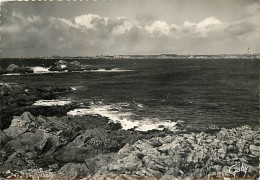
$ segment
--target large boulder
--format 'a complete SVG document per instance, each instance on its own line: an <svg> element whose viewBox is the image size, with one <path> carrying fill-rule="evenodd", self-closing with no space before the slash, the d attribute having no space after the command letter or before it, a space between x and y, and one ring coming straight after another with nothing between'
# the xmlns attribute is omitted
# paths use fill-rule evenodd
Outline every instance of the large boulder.
<svg viewBox="0 0 260 180"><path fill-rule="evenodd" d="M17 72L21 69L20 68L18 65L12 64L8 66L6 70L9 72L14 73L12 72Z"/></svg>
<svg viewBox="0 0 260 180"><path fill-rule="evenodd" d="M6 153L11 154L15 152L22 152L27 153L25 152L36 153L37 155L41 155L43 154L47 156L47 155L51 155L59 145L60 143L58 136L52 134L47 132L44 130L37 130L34 132L27 132L22 134L16 138L10 141L5 145L4 150Z"/></svg>
<svg viewBox="0 0 260 180"><path fill-rule="evenodd" d="M13 119L11 124L9 128L4 130L5 134L13 139L25 132L29 130L28 129L32 127L33 123L31 122L35 120L35 117L30 114L32 113L28 112L24 112L21 116L17 116Z"/></svg>
<svg viewBox="0 0 260 180"><path fill-rule="evenodd" d="M57 152L55 153L56 159L62 162L84 162L85 158L88 158L96 156L96 155L101 153L108 152L108 147L106 146L117 146L117 142L114 142L114 145L109 142L110 139L108 134L105 130L100 128L98 128L91 130L87 130L82 134L78 136L71 142Z"/></svg>
<svg viewBox="0 0 260 180"><path fill-rule="evenodd" d="M7 72L12 73L33 73L34 71L29 67L23 67L25 66L19 67L18 65L12 64L8 66L6 70Z"/></svg>

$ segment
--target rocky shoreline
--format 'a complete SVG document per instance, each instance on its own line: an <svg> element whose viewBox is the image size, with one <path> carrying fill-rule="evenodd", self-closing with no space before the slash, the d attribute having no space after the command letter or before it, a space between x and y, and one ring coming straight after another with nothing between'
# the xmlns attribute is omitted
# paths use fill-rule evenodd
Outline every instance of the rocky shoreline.
<svg viewBox="0 0 260 180"><path fill-rule="evenodd" d="M40 87L36 88L31 86L24 86L13 83L0 83L0 130L6 129L11 123L13 116L17 116L22 114L23 112L28 111L35 115L39 114L48 116L61 115L66 115L67 111L73 109L75 106L75 104L68 105L61 108L57 106L52 108L44 107L32 106L35 101L42 99L48 100L58 98L63 94L72 90L69 88L65 88L55 87L57 88L49 87Z"/></svg>
<svg viewBox="0 0 260 180"><path fill-rule="evenodd" d="M99 68L91 66L86 65L82 65L80 62L76 61L69 62L62 60L54 62L50 67L37 67L41 69L36 70L38 69L34 67L22 66L21 67L15 64L11 64L5 69L4 69L0 67L0 75L3 75L8 74L6 75L23 74L47 73L60 72L73 72L90 71L94 71L99 70ZM104 69L107 70L111 70L113 69L108 67Z"/></svg>
<svg viewBox="0 0 260 180"><path fill-rule="evenodd" d="M259 165L260 131L259 127L252 128L248 126L239 127L231 129L224 129L211 133L191 133L179 124L177 130L173 132L166 129L162 131L152 130L145 132L122 129L121 124L110 122L108 118L93 115L75 116L66 115L67 111L76 105L71 105L59 107L48 107L44 109L30 106L38 99L51 99L59 97L63 93L70 90L65 88L52 89L54 88L36 89L25 87L15 84L0 84L1 112L0 151L0 177L10 179L18 176L34 178L41 177L45 178L66 179L110 179L172 179L218 178L239 176L254 177L259 177Z"/></svg>
<svg viewBox="0 0 260 180"><path fill-rule="evenodd" d="M159 179L176 177L182 179L186 178L223 177L231 176L230 171L230 166L243 164L246 168L246 176L251 177L257 174L259 170L259 164L260 130L253 130L247 126L240 127L232 129L222 129L218 132L214 134L200 133L190 133L163 131L155 131L141 132L121 129L121 125L109 122L109 119L98 116L71 116L55 117L33 116L30 112L26 112L14 118L10 127L0 132L1 136L0 152L1 152L0 172L2 177L12 177L22 175L36 169L41 169L43 176L51 173L54 176L69 176L71 179L87 177L91 179L111 175L118 176L123 175L139 177L151 177Z"/></svg>

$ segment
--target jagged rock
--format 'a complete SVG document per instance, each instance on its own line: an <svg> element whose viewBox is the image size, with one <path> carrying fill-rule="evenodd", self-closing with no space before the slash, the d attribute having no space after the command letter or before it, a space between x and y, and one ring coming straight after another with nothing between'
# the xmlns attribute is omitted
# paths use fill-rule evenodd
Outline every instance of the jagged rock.
<svg viewBox="0 0 260 180"><path fill-rule="evenodd" d="M84 133L76 137L73 141L68 144L55 154L57 159L60 161L65 162L77 161L80 162L84 161L85 158L88 158L93 157L101 153L107 153L116 152L126 144L127 140L129 137L130 133L125 131L106 131L105 129L101 128L96 128L94 129L86 130Z"/></svg>
<svg viewBox="0 0 260 180"><path fill-rule="evenodd" d="M47 133L43 130L37 130L33 133L29 132L24 133L12 140L7 143L4 148L4 151L10 154L10 153L19 152L25 152L29 151L33 153L34 152L35 152L39 155L45 154L46 155L51 155L59 145L59 138L51 134Z"/></svg>
<svg viewBox="0 0 260 180"><path fill-rule="evenodd" d="M31 124L31 122L35 120L35 117L30 114L32 113L28 112L24 112L20 117L17 116L13 119L11 124L9 128L5 130L4 131L6 135L12 138L15 138L25 132L30 128Z"/></svg>
<svg viewBox="0 0 260 180"><path fill-rule="evenodd" d="M62 167L59 172L63 172L64 177L69 176L73 178L84 176L116 174L127 174L131 175L156 177L160 178L165 176L169 176L182 178L199 178L208 175L220 176L224 171L224 167L228 168L238 162L242 162L249 166L251 175L257 171L258 162L257 151L259 147L254 144L255 140L259 136L259 132L248 130L254 137L253 141L246 140L241 134L235 132L238 129L225 129L212 135L204 133L189 135L191 134L173 134L171 135L154 132L148 132L128 131L112 126L107 118L88 116L45 117L43 116L35 117L28 113L24 113L21 117L14 117L20 121L14 121L10 127L2 132L0 130L0 139L6 135L11 134L12 140L6 140L3 144L3 148L0 154L0 171L7 170L10 165L13 169L30 168L36 164L46 168L50 168L54 171L58 171L59 167ZM19 136L14 135L14 131L18 132ZM222 132L231 134L224 136ZM242 151L238 150L238 146L242 148ZM55 168L50 167L54 164L56 164ZM236 139L232 142L228 140Z"/></svg>

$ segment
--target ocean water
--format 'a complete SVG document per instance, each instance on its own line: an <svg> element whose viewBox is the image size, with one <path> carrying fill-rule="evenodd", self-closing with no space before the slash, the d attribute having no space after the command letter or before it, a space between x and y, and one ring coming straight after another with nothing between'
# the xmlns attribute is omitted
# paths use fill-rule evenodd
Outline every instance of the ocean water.
<svg viewBox="0 0 260 180"><path fill-rule="evenodd" d="M205 130L211 128L220 128L224 127L229 128L245 125L255 126L259 124L259 60L155 60L151 59L145 60L78 60L83 64L100 69L99 70L82 72L48 73L47 68L56 61L54 60L2 60L1 65L2 69L12 63L34 67L36 74L0 76L0 82L14 82L28 85L39 88L48 86L53 87L69 87L74 90L67 93L62 97L62 101L67 103L67 100L78 102L79 107L67 113L70 115L82 115L86 114L95 115L101 115L109 118L113 121L120 122L125 129L134 128L138 130L161 129L165 128L174 129L176 122L180 123L192 130ZM37 105L49 103L44 101L39 101ZM105 69L110 67L112 70ZM51 102L55 104L56 100Z"/></svg>

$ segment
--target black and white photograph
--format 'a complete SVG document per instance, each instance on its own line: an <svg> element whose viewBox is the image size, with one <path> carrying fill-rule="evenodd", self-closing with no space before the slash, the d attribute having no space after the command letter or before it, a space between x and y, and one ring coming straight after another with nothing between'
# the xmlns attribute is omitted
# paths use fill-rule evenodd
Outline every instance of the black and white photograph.
<svg viewBox="0 0 260 180"><path fill-rule="evenodd" d="M23 180L155 180L218 180L259 179L260 163L260 42L260 0L37 0L21 1L1 0L0 47L0 180L18 179Z"/></svg>

